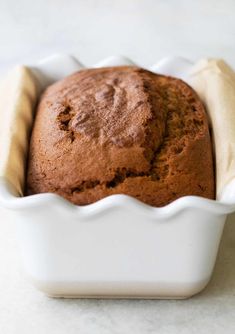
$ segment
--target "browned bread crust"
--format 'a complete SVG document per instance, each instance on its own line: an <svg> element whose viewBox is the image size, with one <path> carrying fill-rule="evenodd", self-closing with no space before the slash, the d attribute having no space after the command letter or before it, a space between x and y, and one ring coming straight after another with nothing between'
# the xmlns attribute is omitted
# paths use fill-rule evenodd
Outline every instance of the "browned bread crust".
<svg viewBox="0 0 235 334"><path fill-rule="evenodd" d="M180 197L187 195L196 195L214 199L214 176L211 144L206 114L203 106L193 89L181 80L152 73L138 67L114 67L83 70L64 79L47 88L40 101L37 112L30 144L27 183L27 194L50 192L59 194L75 204L86 205L113 194L127 194L153 206L163 206Z"/></svg>

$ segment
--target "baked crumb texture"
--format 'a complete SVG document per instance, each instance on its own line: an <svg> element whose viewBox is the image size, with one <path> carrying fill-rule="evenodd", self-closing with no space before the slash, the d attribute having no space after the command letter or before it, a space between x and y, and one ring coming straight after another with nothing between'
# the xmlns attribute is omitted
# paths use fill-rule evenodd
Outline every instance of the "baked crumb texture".
<svg viewBox="0 0 235 334"><path fill-rule="evenodd" d="M49 87L42 96L38 107L30 144L27 180L27 194L50 192L57 193L75 204L82 205L88 204L113 194L127 194L153 206L163 206L182 196L195 195L214 199L214 175L211 143L206 113L202 104L193 89L179 79L158 75L137 67L116 67L112 68L89 69L78 72Z"/></svg>

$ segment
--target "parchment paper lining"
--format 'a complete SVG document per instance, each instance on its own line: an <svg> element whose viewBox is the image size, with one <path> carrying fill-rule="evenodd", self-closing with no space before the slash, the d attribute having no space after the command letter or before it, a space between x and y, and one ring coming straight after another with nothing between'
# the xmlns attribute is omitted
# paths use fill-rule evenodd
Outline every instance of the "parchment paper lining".
<svg viewBox="0 0 235 334"><path fill-rule="evenodd" d="M203 59L194 66L189 76L189 82L199 95L205 105L212 124L214 145L215 149L216 171L216 198L219 199L222 193L223 188L231 181L235 178L235 73L223 60L217 59Z"/></svg>
<svg viewBox="0 0 235 334"><path fill-rule="evenodd" d="M29 69L23 66L20 66L13 69L0 83L0 176L8 180L14 187L18 195L22 196L23 194L25 173L25 162L27 154L29 138L29 133L32 125L34 105L37 99L37 92L36 83Z"/></svg>
<svg viewBox="0 0 235 334"><path fill-rule="evenodd" d="M33 113L38 93L38 85L30 69L24 66L19 66L11 71L0 83L0 160L0 176L8 180L15 188L19 196L23 196L25 173L25 163L28 149L29 135L33 120ZM187 80L200 96L206 107L212 124L213 132L213 138L215 145L216 167L216 192L218 200L224 186L228 184L231 180L235 178L235 74L231 68L222 60L210 59L203 59L194 65L187 79Z"/></svg>

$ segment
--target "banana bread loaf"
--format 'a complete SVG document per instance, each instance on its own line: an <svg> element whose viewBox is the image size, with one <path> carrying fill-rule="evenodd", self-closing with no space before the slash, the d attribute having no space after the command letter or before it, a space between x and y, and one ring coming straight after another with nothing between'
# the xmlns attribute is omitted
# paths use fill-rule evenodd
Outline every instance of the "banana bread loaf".
<svg viewBox="0 0 235 334"><path fill-rule="evenodd" d="M82 70L48 87L42 96L37 109L29 150L27 181L27 194L49 192L57 193L75 204L82 205L88 204L113 194L127 194L153 206L163 206L180 197L187 195L195 195L214 199L214 174L211 143L206 112L199 98L192 88L179 79L158 75L137 67L125 66Z"/></svg>

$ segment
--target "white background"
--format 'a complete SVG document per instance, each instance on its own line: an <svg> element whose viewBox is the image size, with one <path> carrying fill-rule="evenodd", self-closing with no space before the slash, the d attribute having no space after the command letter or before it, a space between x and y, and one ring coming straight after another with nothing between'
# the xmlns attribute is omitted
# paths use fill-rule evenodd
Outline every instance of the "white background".
<svg viewBox="0 0 235 334"><path fill-rule="evenodd" d="M42 0L38 1L22 0L0 0L0 73L4 72L16 63L30 63L41 58L58 52L75 54L83 63L89 66L107 56L120 54L128 56L143 66L151 65L166 55L180 55L195 60L201 57L210 56L225 58L235 68L235 1L231 0L217 1L155 0L114 0L87 0ZM215 334L235 332L235 217L231 216L226 227L213 279L205 291L191 300L181 301L150 301L54 300L46 297L32 288L25 279L21 270L14 233L14 226L1 215L0 222L0 334L18 333L34 334L109 333L133 333L137 334L154 333L211 333Z"/></svg>
<svg viewBox="0 0 235 334"><path fill-rule="evenodd" d="M107 56L121 54L126 55L143 65L150 65L166 55L181 55L194 59L205 56L223 57L235 66L235 0L229 0L218 1L214 0L201 1L185 0L66 0L42 0L38 1L22 0L0 0L0 61L2 65L35 59L57 52L67 52L76 54L82 62L88 65L98 61Z"/></svg>

